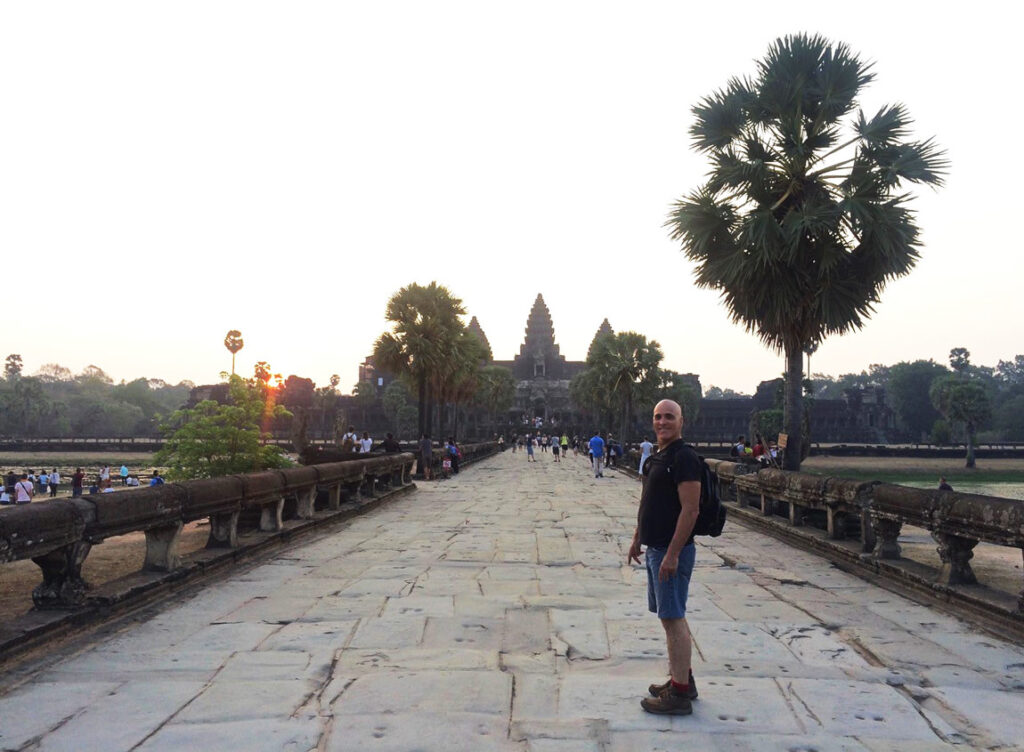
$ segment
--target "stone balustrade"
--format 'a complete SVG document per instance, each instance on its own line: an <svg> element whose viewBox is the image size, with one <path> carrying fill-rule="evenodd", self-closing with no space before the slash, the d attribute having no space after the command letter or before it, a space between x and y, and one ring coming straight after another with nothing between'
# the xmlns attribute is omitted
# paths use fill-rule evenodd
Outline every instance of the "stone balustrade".
<svg viewBox="0 0 1024 752"><path fill-rule="evenodd" d="M936 543L942 565L934 581L941 585L976 584L977 579L969 563L976 545L982 542L1024 549L1024 501L950 491L928 490L875 482L864 482L760 467L754 464L708 459L708 464L717 474L723 499L735 501L739 506L757 508L763 516L784 515L792 526L803 526L811 516L823 517L828 538L836 540L852 537L860 539L863 556L871 561L900 559L901 551L898 540L903 523L929 530ZM1017 614L1024 613L1024 594L1022 590L1017 599Z"/></svg>
<svg viewBox="0 0 1024 752"><path fill-rule="evenodd" d="M357 502L411 484L415 455L404 453L376 456L360 461L307 466L167 484L108 494L92 494L79 498L52 500L5 508L0 515L0 562L31 559L42 569L43 581L33 592L33 602L40 609L77 607L85 601L87 587L81 576L81 568L92 546L129 532L143 531L147 540L143 571L170 572L182 565L176 548L184 524L209 517L210 529L207 548L239 546L239 530L249 518L260 532L275 532L283 529L285 519L313 519L319 498L323 509L338 510L344 502Z"/></svg>
<svg viewBox="0 0 1024 752"><path fill-rule="evenodd" d="M339 514L347 507L363 504L410 485L418 456L411 453L370 454L357 459L190 481L66 499L55 499L2 508L0 512L0 563L30 559L42 570L43 582L32 591L36 609L73 609L87 602L87 586L80 572L92 546L131 532L143 532L147 542L142 572L182 574L183 561L177 549L184 524L207 518L210 524L206 550L246 548L259 542L239 543L240 532L256 531L273 536L299 523ZM464 465L490 455L499 449L496 441L462 445ZM432 464L439 469L445 452L435 449Z"/></svg>

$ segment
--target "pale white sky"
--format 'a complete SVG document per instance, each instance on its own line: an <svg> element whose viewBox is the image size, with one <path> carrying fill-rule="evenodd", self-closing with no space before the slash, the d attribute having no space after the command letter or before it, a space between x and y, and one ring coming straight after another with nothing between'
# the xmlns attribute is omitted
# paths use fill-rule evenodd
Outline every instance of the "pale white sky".
<svg viewBox="0 0 1024 752"><path fill-rule="evenodd" d="M18 351L28 373L53 360L77 371L93 362L119 380L142 376L210 383L231 361L221 342L228 328L243 331L238 371L248 374L257 359L324 384L336 372L347 392L385 323L387 297L409 282L446 284L479 319L499 360L518 353L529 309L539 291L549 305L563 354L581 360L602 318L660 341L668 368L700 374L702 382L749 392L784 369L782 359L730 322L715 293L693 288L691 268L662 226L672 201L701 184L708 163L689 148L690 107L733 75L749 73L776 36L808 30L845 42L875 64L877 79L861 100L866 111L901 100L916 119L916 136L935 136L953 163L946 188L918 190L917 207L925 245L917 270L888 288L878 312L861 333L825 341L813 359L813 371L837 374L911 358L945 360L950 347L966 346L976 363L993 365L1020 352L1021 239L1010 221L1024 162L1010 128L1021 120L1017 19L1010 4L885 2L693 5L680 2L202 2L11 2L1 4L0 235L7 298L0 330L0 357Z"/></svg>

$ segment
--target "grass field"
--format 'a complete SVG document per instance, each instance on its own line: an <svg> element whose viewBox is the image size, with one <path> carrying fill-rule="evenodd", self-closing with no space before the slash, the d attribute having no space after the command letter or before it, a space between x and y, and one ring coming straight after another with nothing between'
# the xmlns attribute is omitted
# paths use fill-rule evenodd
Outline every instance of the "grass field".
<svg viewBox="0 0 1024 752"><path fill-rule="evenodd" d="M824 457L816 456L807 459L800 468L805 472L864 480L877 480L889 483L935 481L942 475L955 486L957 482L968 483L1024 483L1024 458L978 460L976 469L965 469L963 459L934 458L856 457Z"/></svg>

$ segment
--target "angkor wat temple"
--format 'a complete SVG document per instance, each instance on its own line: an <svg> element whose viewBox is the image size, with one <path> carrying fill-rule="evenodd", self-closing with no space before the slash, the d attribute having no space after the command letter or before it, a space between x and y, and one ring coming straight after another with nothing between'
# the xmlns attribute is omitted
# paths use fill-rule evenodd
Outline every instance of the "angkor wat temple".
<svg viewBox="0 0 1024 752"><path fill-rule="evenodd" d="M538 294L527 318L525 338L513 360L493 360L491 364L508 368L516 379L516 397L508 412L508 424L512 430L541 418L545 426L564 426L584 431L593 430L594 426L584 425L585 413L572 403L569 392L570 379L587 368L585 361L569 361L559 351L549 310L542 296ZM811 413L811 439L816 442L853 442L884 443L893 426L893 413L886 404L884 388L878 387L870 390L851 390L840 400L816 400ZM760 384L755 396L729 399L702 399L697 420L688 426L685 434L689 440L701 442L727 441L748 433L752 412L773 408L775 382L767 381ZM360 366L359 377L361 381L373 381L380 391L392 380L390 375L376 371L371 356ZM474 315L467 328L481 339L488 353L492 351L482 326ZM614 332L606 318L595 333L595 340L598 335ZM690 381L700 390L699 376L686 374Z"/></svg>

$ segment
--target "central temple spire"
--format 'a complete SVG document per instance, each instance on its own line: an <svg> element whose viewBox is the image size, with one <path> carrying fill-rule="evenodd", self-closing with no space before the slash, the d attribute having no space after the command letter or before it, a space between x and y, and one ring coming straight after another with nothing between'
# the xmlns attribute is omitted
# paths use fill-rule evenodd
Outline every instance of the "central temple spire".
<svg viewBox="0 0 1024 752"><path fill-rule="evenodd" d="M529 314L525 331L525 339L513 364L514 375L521 379L530 379L540 377L557 379L564 378L565 366L565 359L554 339L554 330L551 317L542 295L538 293L537 297Z"/></svg>

